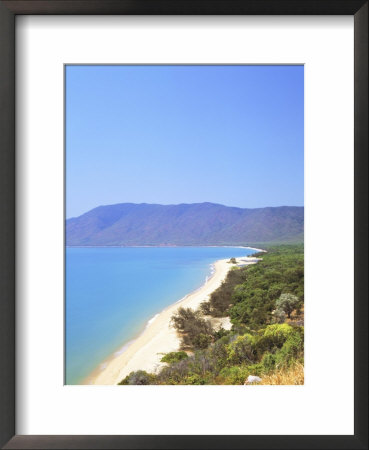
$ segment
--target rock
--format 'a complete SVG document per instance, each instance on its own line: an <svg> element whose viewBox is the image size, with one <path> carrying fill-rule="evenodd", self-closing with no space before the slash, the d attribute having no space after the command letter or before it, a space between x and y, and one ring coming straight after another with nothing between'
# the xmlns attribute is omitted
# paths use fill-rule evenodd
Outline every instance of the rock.
<svg viewBox="0 0 369 450"><path fill-rule="evenodd" d="M261 378L257 376L249 375L247 379L244 384L257 383L261 382Z"/></svg>

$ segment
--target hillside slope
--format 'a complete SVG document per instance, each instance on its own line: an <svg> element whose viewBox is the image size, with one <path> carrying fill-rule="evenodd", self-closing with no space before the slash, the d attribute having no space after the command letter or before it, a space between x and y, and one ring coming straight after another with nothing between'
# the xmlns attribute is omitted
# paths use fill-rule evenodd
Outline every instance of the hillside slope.
<svg viewBox="0 0 369 450"><path fill-rule="evenodd" d="M171 205L125 203L98 207L76 218L66 220L66 242L68 246L124 246L147 245L243 245L260 242L293 242L302 241L304 225L304 208L287 206L250 209L223 206L219 204L207 203Z"/></svg>

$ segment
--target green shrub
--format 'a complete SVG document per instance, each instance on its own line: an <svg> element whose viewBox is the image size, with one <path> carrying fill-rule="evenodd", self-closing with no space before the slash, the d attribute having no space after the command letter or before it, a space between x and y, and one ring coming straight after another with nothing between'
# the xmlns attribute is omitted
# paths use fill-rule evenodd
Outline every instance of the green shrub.
<svg viewBox="0 0 369 450"><path fill-rule="evenodd" d="M263 356L261 362L261 364L263 368L265 373L269 373L270 371L274 370L276 364L275 359L275 355L272 354L268 352L265 352Z"/></svg>
<svg viewBox="0 0 369 450"><path fill-rule="evenodd" d="M294 331L293 327L287 324L275 324L267 326L264 330L260 330L260 335L256 342L256 347L259 357L266 351L273 353L278 349L281 348L287 339Z"/></svg>
<svg viewBox="0 0 369 450"><path fill-rule="evenodd" d="M183 384L185 379L188 374L190 370L190 357L183 359L176 363L170 364L169 366L163 367L157 376L157 380L158 384L170 384L168 385L177 384Z"/></svg>
<svg viewBox="0 0 369 450"><path fill-rule="evenodd" d="M220 339L221 338L225 336L227 336L231 334L231 331L229 330L225 330L222 326L218 331L214 332L214 337L215 341Z"/></svg>
<svg viewBox="0 0 369 450"><path fill-rule="evenodd" d="M233 366L229 367L223 368L219 375L223 380L223 384L230 385L243 385L249 374L249 369L245 366Z"/></svg>
<svg viewBox="0 0 369 450"><path fill-rule="evenodd" d="M297 360L303 360L304 344L304 331L303 327L296 327L293 333L290 334L280 350L276 352L275 357L275 363L277 368L282 368L289 367Z"/></svg>
<svg viewBox="0 0 369 450"><path fill-rule="evenodd" d="M187 353L183 351L178 351L180 352L170 352L165 355L161 358L161 362L170 363L175 363L189 357L188 356Z"/></svg>
<svg viewBox="0 0 369 450"><path fill-rule="evenodd" d="M200 333L193 337L194 338L190 341L192 342L192 346L196 349L204 349L208 347L211 342L212 342L213 338L211 335L202 333Z"/></svg>
<svg viewBox="0 0 369 450"><path fill-rule="evenodd" d="M192 374L186 378L184 384L189 385L204 385L209 384L209 377L203 376L196 374ZM210 376L211 379L211 374L209 374Z"/></svg>
<svg viewBox="0 0 369 450"><path fill-rule="evenodd" d="M205 373L214 370L214 361L211 357L211 355L209 351L200 350L195 352L193 356L189 360L189 365L188 363L189 372L195 373L204 376Z"/></svg>
<svg viewBox="0 0 369 450"><path fill-rule="evenodd" d="M264 373L265 369L261 363L257 363L248 366L248 371L250 375L253 375L260 376Z"/></svg>
<svg viewBox="0 0 369 450"><path fill-rule="evenodd" d="M216 340L214 344L209 347L208 352L209 356L212 361L215 375L224 367L228 364L228 353L227 346L230 341L231 337L229 334L217 340Z"/></svg>
<svg viewBox="0 0 369 450"><path fill-rule="evenodd" d="M250 327L249 327L244 324L240 323L237 323L232 325L232 332L236 335L243 335L247 333L250 333L251 331Z"/></svg>
<svg viewBox="0 0 369 450"><path fill-rule="evenodd" d="M132 372L127 376L120 382L117 384L122 385L146 385L155 384L156 377L152 374L146 373L148 372L141 370L137 370L139 371Z"/></svg>
<svg viewBox="0 0 369 450"><path fill-rule="evenodd" d="M229 364L233 365L238 364L251 364L255 361L256 357L255 344L255 340L253 336L249 334L245 334L245 335L237 337L235 341L229 344L227 348L228 356L228 360Z"/></svg>

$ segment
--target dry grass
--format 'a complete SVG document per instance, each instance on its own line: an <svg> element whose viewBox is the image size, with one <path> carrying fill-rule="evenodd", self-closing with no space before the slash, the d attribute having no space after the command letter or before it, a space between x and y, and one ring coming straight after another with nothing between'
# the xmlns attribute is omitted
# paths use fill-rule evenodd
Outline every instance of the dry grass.
<svg viewBox="0 0 369 450"><path fill-rule="evenodd" d="M292 368L288 369L280 370L270 375L262 376L262 381L258 385L304 385L304 366L300 363L296 363Z"/></svg>

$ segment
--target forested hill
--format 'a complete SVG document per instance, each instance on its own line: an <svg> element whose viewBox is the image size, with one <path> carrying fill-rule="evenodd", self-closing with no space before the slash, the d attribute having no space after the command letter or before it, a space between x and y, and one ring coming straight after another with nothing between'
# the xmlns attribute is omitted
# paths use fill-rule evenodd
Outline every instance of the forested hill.
<svg viewBox="0 0 369 450"><path fill-rule="evenodd" d="M248 245L258 243L281 242L298 242L303 240L304 220L304 208L287 206L250 209L223 206L219 204L207 203L171 205L125 203L98 207L76 218L68 219L66 223L66 242L68 246L121 246L156 245Z"/></svg>

